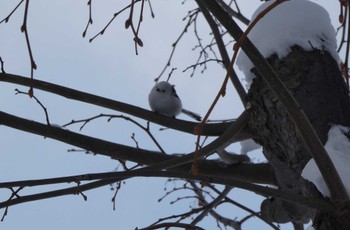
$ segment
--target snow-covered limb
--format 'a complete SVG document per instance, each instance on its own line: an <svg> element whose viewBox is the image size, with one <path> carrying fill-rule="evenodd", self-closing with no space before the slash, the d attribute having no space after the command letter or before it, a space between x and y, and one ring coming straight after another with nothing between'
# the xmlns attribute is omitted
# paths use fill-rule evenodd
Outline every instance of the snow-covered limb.
<svg viewBox="0 0 350 230"><path fill-rule="evenodd" d="M285 2L277 6L262 18L258 22L249 33L248 37L253 43L262 55L266 58L276 53L280 59L284 57L291 51L290 48L296 45L300 46L305 50L310 50L317 49L329 52L336 61L340 60L336 50L337 46L335 35L335 31L333 27L328 13L324 8L317 4L306 0L294 0ZM253 67L253 64L245 53L241 51L237 59L237 65L244 73L248 89L255 75L250 71ZM269 1L261 5L255 12L252 17L252 21L265 9L275 1Z"/></svg>
<svg viewBox="0 0 350 230"><path fill-rule="evenodd" d="M317 164L321 168L321 172L327 184L331 191L332 199L337 200L341 200L345 201L350 199L336 170L322 144L304 112L300 110L300 107L276 73L267 62L264 57L249 39L245 39L241 46L244 51L250 59L270 89L275 94L286 109L293 120L307 146L309 149ZM239 27L225 12L215 1L203 0L207 3L208 8L222 24L227 30L229 34L237 40L239 40L243 34L243 32ZM309 13L314 14L314 10ZM281 21L278 17L276 20ZM303 0L297 0L298 2Z"/></svg>
<svg viewBox="0 0 350 230"><path fill-rule="evenodd" d="M249 140L245 140L240 142L241 148L241 154L242 154L246 155L248 152L261 148L261 145L257 144L256 142L251 139L247 139Z"/></svg>
<svg viewBox="0 0 350 230"><path fill-rule="evenodd" d="M328 136L328 140L326 144L325 143L325 148L327 151L341 178L344 185L349 195L350 195L350 141L348 135L350 128L338 125L332 127L329 131ZM305 167L302 174L303 177L308 180L315 184L319 191L325 196L330 197L330 193L324 180L314 160L312 158Z"/></svg>
<svg viewBox="0 0 350 230"><path fill-rule="evenodd" d="M250 162L250 158L246 155L237 154L232 152L228 152L224 149L219 149L216 151L220 158L222 159L223 163L228 165L237 164L245 162Z"/></svg>

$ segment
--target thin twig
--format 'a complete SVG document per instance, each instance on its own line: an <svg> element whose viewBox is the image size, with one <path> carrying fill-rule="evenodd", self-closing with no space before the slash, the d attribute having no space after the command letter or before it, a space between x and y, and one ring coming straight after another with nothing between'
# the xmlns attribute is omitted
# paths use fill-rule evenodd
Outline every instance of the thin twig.
<svg viewBox="0 0 350 230"><path fill-rule="evenodd" d="M12 15L24 1L25 0L21 0L12 11L11 11L9 15L2 20L1 19L0 24L4 22L7 23Z"/></svg>
<svg viewBox="0 0 350 230"><path fill-rule="evenodd" d="M8 188L12 191L12 193L8 200L6 201L9 201L13 199L15 196L18 199L21 197L17 194L25 187L19 187L16 191L12 188ZM1 223L4 219L6 215L7 217L8 211L9 206L5 206L5 210L1 219Z"/></svg>
<svg viewBox="0 0 350 230"><path fill-rule="evenodd" d="M203 189L199 189L194 182L191 182L191 186L196 189L195 190L195 191L203 203L204 201L205 208L202 213L195 218L191 223L191 224L195 225L201 221L206 215L222 201L228 194L231 190L233 188L229 187L225 187L225 188L214 200L209 203L205 200L200 191Z"/></svg>
<svg viewBox="0 0 350 230"><path fill-rule="evenodd" d="M185 72L190 69L193 69L191 75L192 77L194 73L196 68L199 66L205 65L209 62L223 63L222 62L222 61L218 59L207 59L201 62L200 63L198 60L196 64L193 64L187 67L182 71ZM204 68L206 68L205 66Z"/></svg>
<svg viewBox="0 0 350 230"><path fill-rule="evenodd" d="M151 17L154 18L155 18L155 15L152 7L151 0L146 1L148 2L149 8L151 13Z"/></svg>
<svg viewBox="0 0 350 230"><path fill-rule="evenodd" d="M241 14L237 4L235 0L234 3L235 3L237 10L237 12L236 12L222 0L216 0L227 13L233 17L237 18L239 20L243 23L247 25L250 23L249 19L248 19Z"/></svg>
<svg viewBox="0 0 350 230"><path fill-rule="evenodd" d="M85 37L88 29L90 25L94 24L93 23L92 14L92 0L88 0L87 4L89 8L89 16L87 24L85 29L82 34L83 37Z"/></svg>
<svg viewBox="0 0 350 230"><path fill-rule="evenodd" d="M121 183L121 181L117 181L119 182L116 182L116 185L115 192L111 200L113 204L113 210L116 210L116 197L121 188L122 181Z"/></svg>
<svg viewBox="0 0 350 230"><path fill-rule="evenodd" d="M34 70L37 69L37 66L34 60L30 43L27 26L28 11L29 7L29 1L31 0L26 0L24 16L23 23L21 27L21 32L25 34L25 38L29 55L30 59L31 71L31 80L35 79L34 78ZM32 85L31 84L28 93L31 98L34 94Z"/></svg>
<svg viewBox="0 0 350 230"><path fill-rule="evenodd" d="M125 27L127 30L130 26L134 35L134 39L133 39L135 43L135 51L136 55L138 55L138 51L137 46L138 45L142 47L143 46L143 42L142 41L139 37L138 35L138 31L135 28L133 23L133 19L134 7L135 1L133 0L131 0L130 9L129 17L126 21L125 23ZM143 10L144 0L140 0L142 1L141 11ZM142 15L142 12L141 13ZM140 24L140 21L139 22Z"/></svg>
<svg viewBox="0 0 350 230"><path fill-rule="evenodd" d="M258 218L264 222L272 227L273 229L278 230L279 230L279 228L273 224L269 222L264 219L263 218L260 214L245 206L236 201L231 199L230 199L227 195L223 201L222 201L223 203L227 202L238 207L254 216ZM209 187L218 194L220 194L220 191L210 184L206 185ZM240 220L241 224L243 223L242 219L241 221Z"/></svg>
<svg viewBox="0 0 350 230"><path fill-rule="evenodd" d="M91 42L96 38L101 35L103 35L106 30L117 17L119 14L123 13L123 12L131 7L131 4L128 5L120 10L121 11L116 12L110 20L100 32L99 32L91 38L90 37L89 42ZM136 3L142 0L134 0L134 3Z"/></svg>
<svg viewBox="0 0 350 230"><path fill-rule="evenodd" d="M45 114L46 120L47 125L50 125L49 117L47 109L43 104L35 95L31 95L27 92L24 92L17 89L15 89L16 93L16 95L18 94L22 94L29 95L30 97L35 99L35 100L40 106L43 110Z"/></svg>
<svg viewBox="0 0 350 230"><path fill-rule="evenodd" d="M107 117L108 118L108 122L115 118L118 118L123 119L130 122L134 124L140 128L147 133L147 134L158 148L161 152L165 154L166 153L154 136L150 130L150 126L148 121L146 126L141 125L139 122L138 122L130 117L123 115L104 114L100 114L86 119L74 120L68 123L63 125L62 127L66 127L72 125L72 124L83 123L80 128L80 131L90 122L93 120L103 117Z"/></svg>
<svg viewBox="0 0 350 230"><path fill-rule="evenodd" d="M347 36L346 52L345 59L345 68L346 78L347 88L349 91L349 61L350 43L350 22L349 9L350 5L348 3L346 9L346 14L345 14L347 18L344 20L348 19Z"/></svg>
<svg viewBox="0 0 350 230"><path fill-rule="evenodd" d="M187 17L188 18L187 22L184 28L176 40L172 45L172 50L168 59L165 66L164 67L161 72L155 80L157 82L161 77L164 73L169 66L170 68L171 62L178 44L184 35L184 34L188 32L188 29L194 21L195 16L200 12L196 9L189 12L187 16L183 19L184 21Z"/></svg>
<svg viewBox="0 0 350 230"><path fill-rule="evenodd" d="M143 228L136 228L139 230L146 230L163 229L167 229L172 227L185 229L188 230L204 230L206 229L197 226L191 225L193 224L178 223L174 223L170 222L172 223L163 223Z"/></svg>
<svg viewBox="0 0 350 230"><path fill-rule="evenodd" d="M1 72L3 73L6 73L4 69L4 61L3 61L1 56L0 57Z"/></svg>
<svg viewBox="0 0 350 230"><path fill-rule="evenodd" d="M229 56L226 49L226 46L223 41L222 36L218 28L217 24L213 19L205 5L201 1L197 1L197 3L200 8L212 31L213 35L215 39L224 65L227 71L229 71L228 70L230 66L230 61ZM246 93L244 88L239 80L238 76L234 70L231 71L233 72L229 75L231 81L235 88L244 106L246 106Z"/></svg>

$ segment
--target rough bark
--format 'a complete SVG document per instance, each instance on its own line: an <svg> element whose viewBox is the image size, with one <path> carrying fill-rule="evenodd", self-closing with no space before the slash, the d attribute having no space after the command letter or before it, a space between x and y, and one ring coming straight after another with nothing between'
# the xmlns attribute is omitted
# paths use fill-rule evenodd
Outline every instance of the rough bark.
<svg viewBox="0 0 350 230"><path fill-rule="evenodd" d="M350 106L349 93L340 71L337 63L328 53L321 50L306 51L295 45L286 57L280 60L277 55L273 55L267 59L276 72L298 102L310 121L323 144L327 141L327 134L332 124L350 125ZM276 178L281 190L287 190L307 196L321 196L313 185L301 178L301 172L311 156L287 111L278 99L263 81L257 71L253 69L255 76L246 100L252 105L253 114L249 126L252 133L256 136L255 140L263 146L264 155L275 170ZM321 213L303 206L276 199L264 201L261 206L261 210L265 217L273 221L282 223L291 221L304 224L309 218L315 218L315 222L320 229L324 229L319 217L322 216L321 220L328 219L335 230L347 225L338 223L337 213ZM340 219L350 221L350 216L345 212L348 217Z"/></svg>

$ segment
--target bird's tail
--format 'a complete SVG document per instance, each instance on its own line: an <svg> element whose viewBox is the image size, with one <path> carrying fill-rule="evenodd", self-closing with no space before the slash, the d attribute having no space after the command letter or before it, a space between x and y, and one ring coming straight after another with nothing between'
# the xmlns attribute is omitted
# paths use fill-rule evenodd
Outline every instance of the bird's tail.
<svg viewBox="0 0 350 230"><path fill-rule="evenodd" d="M199 121L203 120L202 119L200 115L191 111L184 109L182 109L182 113L186 114L187 116L191 117L196 120Z"/></svg>

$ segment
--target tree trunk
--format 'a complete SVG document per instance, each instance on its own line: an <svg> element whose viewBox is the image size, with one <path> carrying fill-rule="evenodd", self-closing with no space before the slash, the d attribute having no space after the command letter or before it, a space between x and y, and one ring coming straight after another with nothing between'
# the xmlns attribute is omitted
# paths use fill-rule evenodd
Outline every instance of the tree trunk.
<svg viewBox="0 0 350 230"><path fill-rule="evenodd" d="M286 57L280 60L276 55L271 55L267 60L296 99L309 119L323 144L327 141L327 134L332 124L339 124L350 127L350 105L349 94L338 65L328 53L321 50L306 51L295 45ZM255 135L255 140L263 146L264 155L275 170L276 177L281 190L287 190L307 196L318 197L322 196L317 190L314 185L303 179L300 175L306 163L310 160L311 156L287 111L278 99L264 82L257 71L252 69L256 77L253 81L246 100L251 104L253 113L249 126L251 131ZM341 212L347 218L340 218L338 213L322 213L316 210L312 210L304 206L277 199L264 200L261 206L262 214L271 221L282 223L291 221L297 223L304 223L310 218L314 218L314 223L318 229L344 229L344 226L349 228L350 224L342 223L338 221L350 221L349 212Z"/></svg>

